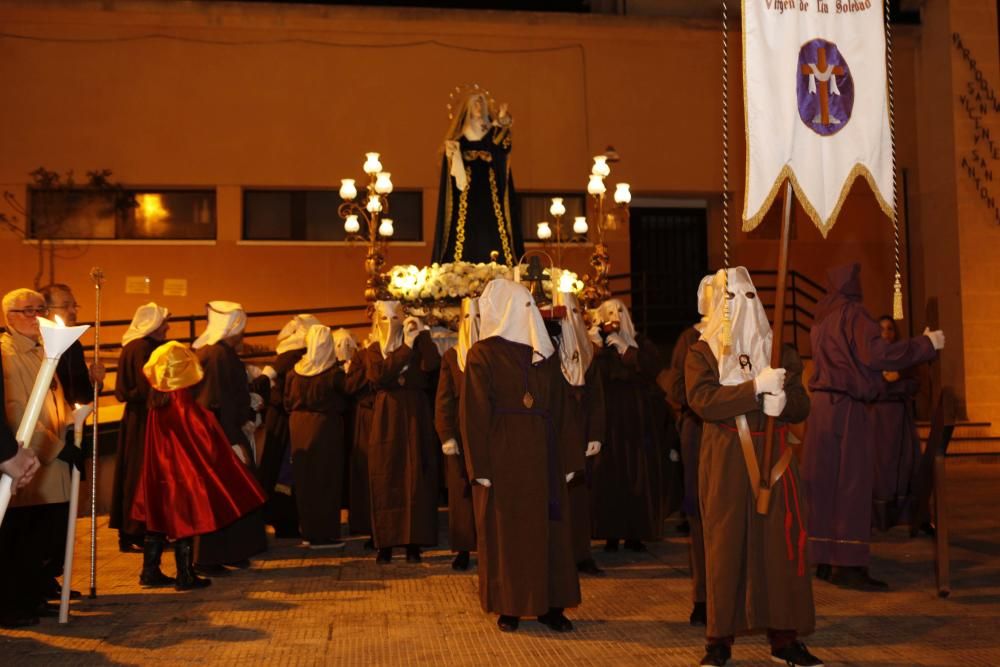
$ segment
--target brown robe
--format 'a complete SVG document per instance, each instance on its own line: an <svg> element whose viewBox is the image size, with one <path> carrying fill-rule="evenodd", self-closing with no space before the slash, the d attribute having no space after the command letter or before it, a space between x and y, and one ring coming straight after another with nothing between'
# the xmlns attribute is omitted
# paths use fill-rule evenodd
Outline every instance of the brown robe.
<svg viewBox="0 0 1000 667"><path fill-rule="evenodd" d="M314 376L301 376L293 370L288 374L285 391L284 405L289 415L289 425L295 492L301 533L304 539L317 544L336 542L340 537L340 502L344 477L345 448L343 415L346 405L344 390L344 373L340 365L336 365Z"/></svg>
<svg viewBox="0 0 1000 667"><path fill-rule="evenodd" d="M290 450L289 417L284 405L284 397L287 378L293 367L304 354L306 349L302 348L279 353L271 365L276 375L273 387L268 393L268 405L264 421L264 443L258 457L257 477L268 498L265 508L266 522L275 526L277 534L294 533L298 526L298 516L289 472Z"/></svg>
<svg viewBox="0 0 1000 667"><path fill-rule="evenodd" d="M557 354L536 366L531 364L532 348L497 337L477 342L469 351L461 400L461 430L466 449L466 462L470 479L490 479L490 488L474 483L473 492L478 540L480 602L484 611L513 616L537 616L551 609L578 605L581 599L579 581L574 561L565 475L570 472L582 474L584 453L578 442L561 432L565 386Z"/></svg>
<svg viewBox="0 0 1000 667"><path fill-rule="evenodd" d="M703 419L699 474L700 511L705 529L707 580L707 637L727 637L751 631L794 630L803 636L814 631L815 617L810 570L805 562L805 532L802 522L807 513L798 467L794 457L784 474L772 490L769 513L765 516L757 513L734 417L745 413L752 434L762 433L767 422L751 381L734 386L720 386L718 364L707 342L699 341L692 345L685 362L686 395L690 408ZM809 399L801 382L802 364L798 354L790 347L784 348L782 366L787 372L784 386L788 401L778 424L802 422L809 414ZM782 438L776 436L772 456L776 463L781 455ZM753 437L758 462L762 459L762 437Z"/></svg>
<svg viewBox="0 0 1000 667"><path fill-rule="evenodd" d="M437 543L438 452L428 388L432 373L439 371L440 355L428 333L423 332L415 339L413 349L403 344L383 359L379 343L374 343L365 349L367 379L375 389L368 459L373 538L377 548L405 545L433 545Z"/></svg>
<svg viewBox="0 0 1000 667"><path fill-rule="evenodd" d="M193 388L197 402L215 414L231 443L243 445L246 454L252 458L252 451L241 426L252 418L249 385L245 366L234 349L224 341L198 349L197 355L204 371L204 380ZM225 528L198 538L197 543L196 562L202 565L215 565L240 562L268 549L262 509L258 509L242 517ZM249 468L254 468L252 459Z"/></svg>
<svg viewBox="0 0 1000 667"><path fill-rule="evenodd" d="M566 385L567 399L564 406L564 436L580 445L585 453L589 441L605 442L605 398L602 377L592 363L586 374L584 387ZM591 559L590 478L593 458L587 458L585 474L579 475L569 482L568 488L574 560L577 564Z"/></svg>
<svg viewBox="0 0 1000 667"><path fill-rule="evenodd" d="M346 393L352 397L354 405L353 426L348 459L349 472L348 476L349 496L349 531L353 534L371 535L372 531L369 474L368 467L369 445L374 404L374 395L367 377L367 349L362 349L357 351L351 361L346 378Z"/></svg>
<svg viewBox="0 0 1000 667"><path fill-rule="evenodd" d="M435 407L435 427L442 444L453 438L458 444L458 454L444 456L445 477L448 491L449 543L452 551L474 551L476 547L475 517L472 500L472 489L466 469L464 448L460 430L459 404L464 374L459 368L457 349L453 348L444 353L438 384Z"/></svg>
<svg viewBox="0 0 1000 667"><path fill-rule="evenodd" d="M702 422L700 417L692 411L687 402L685 383L684 365L690 347L700 338L700 332L693 327L688 327L679 336L672 353L670 370L667 378L666 389L667 397L679 415L678 429L681 443L681 456L683 467L683 500L682 507L690 526L690 561L694 602L704 602L706 598L704 526L699 512L698 489L699 456L702 433Z"/></svg>
<svg viewBox="0 0 1000 667"><path fill-rule="evenodd" d="M663 465L665 437L662 406L655 405L651 388L663 366L655 347L648 339L638 337L638 348L630 347L622 356L611 346L599 350L593 363L601 374L606 398L606 440L592 467L591 517L593 537L604 539L660 539L664 506Z"/></svg>
<svg viewBox="0 0 1000 667"><path fill-rule="evenodd" d="M150 385L143 372L143 367L160 342L148 337L144 337L132 341L123 348L118 361L115 391L115 398L125 405L120 425L112 494L112 502L108 526L130 536L142 536L145 532L145 525L131 518L131 512L136 489L143 470L146 426Z"/></svg>

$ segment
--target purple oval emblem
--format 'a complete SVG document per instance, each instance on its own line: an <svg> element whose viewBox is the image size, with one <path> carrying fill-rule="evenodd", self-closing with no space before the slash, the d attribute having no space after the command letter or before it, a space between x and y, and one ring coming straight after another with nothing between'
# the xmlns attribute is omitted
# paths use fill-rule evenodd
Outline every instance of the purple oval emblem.
<svg viewBox="0 0 1000 667"><path fill-rule="evenodd" d="M797 75L797 98L799 115L805 125L821 136L832 136L845 127L851 117L854 99L854 84L847 62L834 43L821 39L816 39L802 45L799 53Z"/></svg>

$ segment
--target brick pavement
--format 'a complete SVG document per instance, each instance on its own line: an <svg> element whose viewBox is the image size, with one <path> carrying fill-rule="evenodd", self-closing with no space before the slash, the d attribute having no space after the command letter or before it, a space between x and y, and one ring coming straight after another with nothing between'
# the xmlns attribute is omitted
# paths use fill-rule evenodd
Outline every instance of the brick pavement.
<svg viewBox="0 0 1000 667"><path fill-rule="evenodd" d="M49 618L33 629L0 633L0 665L221 664L315 665L695 665L702 654L702 632L686 624L690 603L685 540L673 537L653 546L649 555L594 553L610 576L582 580L584 605L568 613L578 630L559 636L532 622L522 622L521 630L511 636L496 631L494 617L479 612L475 572L455 573L449 567L451 555L443 549L429 551L423 564L378 566L355 539L344 552L309 552L283 539L250 570L215 580L214 586L201 592L143 591L136 585L141 556L118 554L113 533L104 527L100 534L99 599L74 603L74 616L66 627ZM899 529L876 539L874 571L894 584L890 593L870 594L844 591L818 581L815 586L819 628L808 644L830 665L1000 665L1000 518L996 510L1000 465L965 460L953 462L949 492L954 517L951 598L942 601L934 592L932 543L927 539L911 540ZM740 638L734 651L737 665L770 664L762 637ZM82 521L79 530L77 588L87 588L89 525ZM173 573L171 557L164 570Z"/></svg>

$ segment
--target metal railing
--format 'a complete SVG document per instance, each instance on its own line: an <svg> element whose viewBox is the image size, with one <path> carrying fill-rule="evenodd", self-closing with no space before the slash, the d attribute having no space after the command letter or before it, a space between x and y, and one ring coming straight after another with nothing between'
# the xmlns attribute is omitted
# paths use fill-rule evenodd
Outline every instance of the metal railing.
<svg viewBox="0 0 1000 667"><path fill-rule="evenodd" d="M788 271L786 295L785 340L796 348L804 358L812 357L809 345L809 331L814 321L815 305L828 293L823 286L798 271ZM620 273L609 276L613 296L630 298L636 326L642 331L673 323L662 316L666 310L685 306L688 304L652 304L650 298L650 287L658 280L667 280L667 274L647 272L635 273ZM765 309L769 314L773 314L776 291L777 272L773 270L750 270L751 275ZM691 311L695 310L692 296Z"/></svg>

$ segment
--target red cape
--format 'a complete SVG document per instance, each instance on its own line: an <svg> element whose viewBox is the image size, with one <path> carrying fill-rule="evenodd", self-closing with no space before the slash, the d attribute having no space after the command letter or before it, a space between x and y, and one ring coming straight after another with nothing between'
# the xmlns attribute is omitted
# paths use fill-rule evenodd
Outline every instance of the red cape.
<svg viewBox="0 0 1000 667"><path fill-rule="evenodd" d="M146 523L146 531L164 533L174 540L215 532L264 504L265 496L248 468L237 458L227 437L214 415L194 400L188 388L172 392L172 401L164 407L150 409L146 429L144 463L132 510L132 519Z"/></svg>

